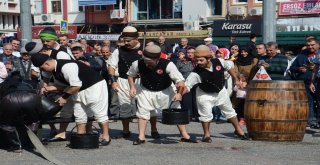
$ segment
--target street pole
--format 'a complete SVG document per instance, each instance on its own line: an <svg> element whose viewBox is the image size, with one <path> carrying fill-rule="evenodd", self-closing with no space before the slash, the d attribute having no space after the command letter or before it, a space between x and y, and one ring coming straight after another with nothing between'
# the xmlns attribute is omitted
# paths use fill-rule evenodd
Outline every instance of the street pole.
<svg viewBox="0 0 320 165"><path fill-rule="evenodd" d="M31 41L32 39L32 24L31 11L31 7L30 0L20 0L20 20L21 40L21 44L23 47L26 43Z"/></svg>
<svg viewBox="0 0 320 165"><path fill-rule="evenodd" d="M144 50L146 43L146 33L147 25L145 23L144 27L144 31L143 44L143 50Z"/></svg>
<svg viewBox="0 0 320 165"><path fill-rule="evenodd" d="M263 38L263 42L265 43L273 41L276 42L276 0L267 0L269 1L264 0L263 3Z"/></svg>

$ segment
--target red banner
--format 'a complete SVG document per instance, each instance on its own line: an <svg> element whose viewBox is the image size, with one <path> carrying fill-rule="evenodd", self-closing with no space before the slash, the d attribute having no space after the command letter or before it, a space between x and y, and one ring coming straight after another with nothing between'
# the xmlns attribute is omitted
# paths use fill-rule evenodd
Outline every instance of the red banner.
<svg viewBox="0 0 320 165"><path fill-rule="evenodd" d="M310 0L308 1L287 2L280 2L279 8L279 15L291 15L308 14L319 14L320 12L320 1L318 0Z"/></svg>
<svg viewBox="0 0 320 165"><path fill-rule="evenodd" d="M46 27L50 27L54 28L58 36L61 34L60 31L60 26L58 25L54 25L50 26L46 25L40 26L42 25L38 25L36 26L32 26L32 39L39 39L39 35L42 30ZM71 39L76 39L77 37L77 26L71 25L69 25L68 28L68 37ZM17 33L18 38L20 39L21 37L21 33L20 28L18 28Z"/></svg>

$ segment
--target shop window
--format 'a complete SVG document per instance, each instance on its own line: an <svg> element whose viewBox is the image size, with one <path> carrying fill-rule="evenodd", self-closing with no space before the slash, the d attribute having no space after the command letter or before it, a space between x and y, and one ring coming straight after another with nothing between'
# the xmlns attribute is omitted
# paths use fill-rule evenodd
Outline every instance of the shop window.
<svg viewBox="0 0 320 165"><path fill-rule="evenodd" d="M15 10L16 8L16 4L11 4L9 3L8 5L8 9L11 10Z"/></svg>
<svg viewBox="0 0 320 165"><path fill-rule="evenodd" d="M106 11L107 7L106 9L106 5L96 5L94 8L95 11Z"/></svg>
<svg viewBox="0 0 320 165"><path fill-rule="evenodd" d="M122 9L125 9L126 7L126 0L118 0L115 2L117 3L113 5L113 9L120 9L120 5L119 7L120 3L121 1L122 3L122 7L121 5Z"/></svg>
<svg viewBox="0 0 320 165"><path fill-rule="evenodd" d="M138 11L138 20L147 20L148 18L148 11L147 7L148 3L148 0L138 0L138 5L137 3Z"/></svg>
<svg viewBox="0 0 320 165"><path fill-rule="evenodd" d="M172 19L173 17L173 1L171 0L162 0L161 3L161 19Z"/></svg>
<svg viewBox="0 0 320 165"><path fill-rule="evenodd" d="M42 1L40 0L36 0L34 1L35 5L35 13L38 14L42 13Z"/></svg>
<svg viewBox="0 0 320 165"><path fill-rule="evenodd" d="M182 18L182 0L174 0L174 17L175 19L180 18Z"/></svg>
<svg viewBox="0 0 320 165"><path fill-rule="evenodd" d="M243 4L247 3L248 0L233 0L233 4Z"/></svg>
<svg viewBox="0 0 320 165"><path fill-rule="evenodd" d="M16 27L16 22L17 24L16 19L15 15L14 14L12 17L13 29L17 28Z"/></svg>
<svg viewBox="0 0 320 165"><path fill-rule="evenodd" d="M54 0L52 1L51 2L52 12L55 13L59 13L60 12L61 14L61 1L59 0Z"/></svg>
<svg viewBox="0 0 320 165"><path fill-rule="evenodd" d="M214 15L212 16L217 15L222 15L222 1L220 0L211 0L211 15Z"/></svg>
<svg viewBox="0 0 320 165"><path fill-rule="evenodd" d="M138 9L137 14L137 19L140 20L159 19L181 19L182 17L182 0L136 0L137 8Z"/></svg>
<svg viewBox="0 0 320 165"><path fill-rule="evenodd" d="M5 29L6 21L6 15L2 15L2 29Z"/></svg>
<svg viewBox="0 0 320 165"><path fill-rule="evenodd" d="M149 13L148 11L149 15L149 19L160 19L160 7L159 0L149 0L148 5Z"/></svg>
<svg viewBox="0 0 320 165"><path fill-rule="evenodd" d="M85 6L79 6L78 12L79 11L80 12L84 12L85 10Z"/></svg>

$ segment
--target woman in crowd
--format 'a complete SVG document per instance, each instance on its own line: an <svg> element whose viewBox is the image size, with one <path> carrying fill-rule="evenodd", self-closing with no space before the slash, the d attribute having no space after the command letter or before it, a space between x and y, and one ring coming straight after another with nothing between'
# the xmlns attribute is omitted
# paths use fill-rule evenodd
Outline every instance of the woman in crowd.
<svg viewBox="0 0 320 165"><path fill-rule="evenodd" d="M233 45L230 50L230 60L234 62L238 57L238 56L240 53L239 54L239 49L238 45Z"/></svg>
<svg viewBox="0 0 320 165"><path fill-rule="evenodd" d="M258 61L258 59L253 57L250 52L249 52L247 48L245 48L245 47L240 50L240 54L236 60L235 61L235 67L240 75L241 74L247 75L249 76L249 80L251 80L254 74L253 71L254 67L257 65Z"/></svg>

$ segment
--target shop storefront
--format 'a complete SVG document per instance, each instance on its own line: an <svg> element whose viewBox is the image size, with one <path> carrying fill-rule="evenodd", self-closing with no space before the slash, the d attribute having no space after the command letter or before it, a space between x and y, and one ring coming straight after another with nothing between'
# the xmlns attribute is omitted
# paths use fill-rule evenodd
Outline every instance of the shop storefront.
<svg viewBox="0 0 320 165"><path fill-rule="evenodd" d="M309 18L298 18L282 19L278 19L277 22L277 42L281 44L289 45L296 44L304 44L305 42L305 38L308 36L315 36L320 37L320 18L318 17L311 17Z"/></svg>
<svg viewBox="0 0 320 165"><path fill-rule="evenodd" d="M172 45L176 43L180 44L180 39L183 38L187 38L189 41L189 45L194 45L204 44L204 43L203 39L208 37L209 35L209 31L207 30L199 30L195 31L159 31L149 32L143 33L145 32L139 32L139 39L142 40L145 38L148 41L153 41L157 42L159 40L157 40L159 36L163 36L166 38L166 42Z"/></svg>
<svg viewBox="0 0 320 165"><path fill-rule="evenodd" d="M276 29L277 31L276 36L277 40L276 41L280 46L283 50L291 50L297 53L305 43L305 38L309 36L315 36L320 39L320 17L309 17L307 18L289 18L277 19ZM245 45L249 41L249 37L251 33L255 33L258 37L257 38L257 43L262 42L262 21L253 21L244 20L240 21L215 21L213 25L213 29L212 33L214 43L219 46L223 46L228 44L230 36L236 36L236 42L240 45Z"/></svg>
<svg viewBox="0 0 320 165"><path fill-rule="evenodd" d="M212 35L214 44L215 44L221 47L227 45L231 36L236 37L236 42L240 45L246 45L249 41L249 36L254 33L257 37L257 42L261 42L262 40L261 36L262 34L262 30L261 26L262 22L259 20L231 20L229 21L214 21L212 28L213 28Z"/></svg>
<svg viewBox="0 0 320 165"><path fill-rule="evenodd" d="M309 18L298 18L278 19L277 22L277 43L281 45L285 50L291 50L297 53L300 51L303 46L304 46L306 37L311 36L315 36L320 39L320 18L318 17L311 17Z"/></svg>

